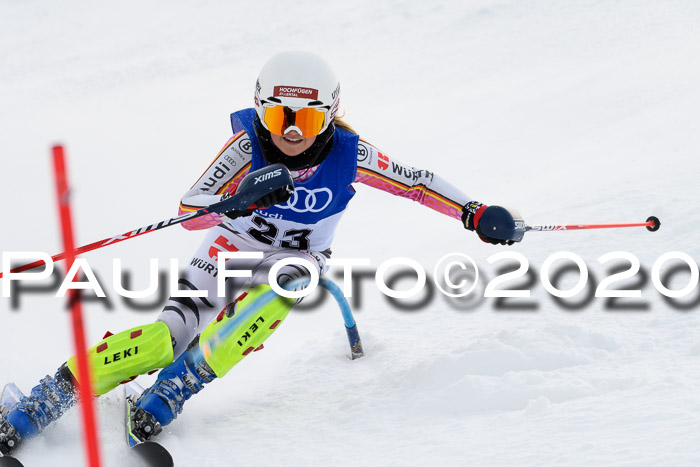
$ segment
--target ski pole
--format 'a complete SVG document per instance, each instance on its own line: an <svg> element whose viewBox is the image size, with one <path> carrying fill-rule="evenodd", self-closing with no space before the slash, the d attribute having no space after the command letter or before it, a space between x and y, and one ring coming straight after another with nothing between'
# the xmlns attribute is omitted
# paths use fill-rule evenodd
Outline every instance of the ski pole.
<svg viewBox="0 0 700 467"><path fill-rule="evenodd" d="M525 226L525 231L554 231L575 230L594 229L615 228L638 227L645 227L650 231L654 232L658 230L661 224L658 218L654 216L650 216L644 223L608 224L584 224L562 225L557 225Z"/></svg>
<svg viewBox="0 0 700 467"><path fill-rule="evenodd" d="M236 193L229 198L196 211L168 219L115 236L76 248L73 252L76 255L117 243L212 213L222 214L232 211L243 211L256 208L255 202L267 194L286 187L293 189L293 179L288 169L283 164L274 164L257 170L246 175L240 183ZM46 264L42 259L34 262L11 269L9 273L17 273L33 269ZM51 257L51 260L55 262L66 258L68 252L64 251ZM1 279L5 272L0 272Z"/></svg>

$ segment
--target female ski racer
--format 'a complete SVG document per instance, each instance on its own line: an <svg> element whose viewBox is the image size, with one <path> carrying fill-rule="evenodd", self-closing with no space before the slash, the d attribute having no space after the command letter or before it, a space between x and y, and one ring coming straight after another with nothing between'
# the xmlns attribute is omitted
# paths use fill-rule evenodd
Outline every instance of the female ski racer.
<svg viewBox="0 0 700 467"><path fill-rule="evenodd" d="M87 351L97 396L136 376L162 368L155 383L139 397L133 427L144 440L157 433L181 412L185 401L215 378L221 378L245 356L262 347L263 341L275 330L293 306L293 300L279 296L241 322L230 325L260 298L269 294L268 271L278 261L289 258L305 260L323 276L336 226L355 192L352 183L362 183L397 196L408 198L460 221L465 228L476 232L482 240L496 244L510 244L521 239L514 230L499 231L498 237L482 230L480 220L488 216L512 228L514 219L508 210L479 203L431 172L404 165L358 137L351 127L336 116L339 104L340 84L328 64L317 55L301 52L287 52L276 55L265 64L256 83L254 107L231 114L233 136L181 201L180 214L199 210L234 194L245 174L270 164L282 163L291 171L295 187L293 194L284 188L258 201L255 205L268 208L245 213L211 214L185 222L184 227L191 230L208 229L208 233L179 282L180 293L170 298L156 322L110 335ZM0 448L7 453L22 440L34 436L73 405L77 391L77 360L74 356L60 367L53 377L47 376L0 420ZM234 301L217 295L217 253L222 252L261 252L226 268L252 271L252 278L228 278L226 287L231 297L250 287ZM279 283L305 276L305 269L293 264L282 267L277 275ZM228 339L213 346L222 325L234 330Z"/></svg>

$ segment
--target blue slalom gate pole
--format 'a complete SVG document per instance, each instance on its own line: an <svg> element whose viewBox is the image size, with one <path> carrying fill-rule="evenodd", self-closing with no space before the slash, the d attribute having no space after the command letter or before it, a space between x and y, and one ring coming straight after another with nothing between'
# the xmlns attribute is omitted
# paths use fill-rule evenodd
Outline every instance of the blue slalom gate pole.
<svg viewBox="0 0 700 467"><path fill-rule="evenodd" d="M351 350L351 360L363 357L364 353L362 344L354 317L350 306L341 289L331 280L321 276L319 280L319 285L325 288L333 297L336 301L342 314ZM310 283L310 279L298 279L288 284L285 284L284 289L291 290L307 287Z"/></svg>
<svg viewBox="0 0 700 467"><path fill-rule="evenodd" d="M335 299L341 311L343 317L346 330L351 350L351 359L353 360L364 356L363 346L360 338L355 320L348 302L341 290L333 281L324 277L320 277L319 284L328 290Z"/></svg>

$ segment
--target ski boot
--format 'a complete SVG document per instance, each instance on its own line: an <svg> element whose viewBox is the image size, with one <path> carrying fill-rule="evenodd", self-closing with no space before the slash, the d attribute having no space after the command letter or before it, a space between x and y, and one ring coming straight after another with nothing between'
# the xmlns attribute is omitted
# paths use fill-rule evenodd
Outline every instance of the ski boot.
<svg viewBox="0 0 700 467"><path fill-rule="evenodd" d="M184 402L201 390L203 386L216 378L221 378L241 360L252 352L263 348L263 343L286 317L294 304L294 300L278 296L272 291L269 285L259 285L250 289L223 310L189 346L187 350L174 362L162 370L153 386L145 391L136 402L132 420L132 431L142 439L147 439L161 431L162 427L172 422L183 409Z"/></svg>
<svg viewBox="0 0 700 467"><path fill-rule="evenodd" d="M197 337L183 354L170 365L161 370L155 383L141 395L135 403L131 415L131 430L140 440L147 440L161 432L163 426L168 425L183 409L184 402L202 389L204 385L212 381L216 376L204 359L197 359L198 352L199 338Z"/></svg>
<svg viewBox="0 0 700 467"><path fill-rule="evenodd" d="M30 438L38 434L53 421L57 419L67 410L74 405L76 399L75 394L76 390L75 383L68 367L64 363L53 377L47 375L39 384L32 389L30 395L22 397L18 403L12 408L5 408L0 423L0 448L5 455L19 445L23 439Z"/></svg>
<svg viewBox="0 0 700 467"><path fill-rule="evenodd" d="M162 321L123 331L117 334L108 333L103 340L87 351L88 363L91 367L94 383L92 388L95 395L105 394L123 382L129 381L139 375L167 365L173 361L173 351L171 337L167 327ZM29 396L23 396L15 405L10 408L0 426L0 445L3 449L14 449L22 440L37 435L53 421L57 419L75 403L78 385L77 358L73 357L59 368L54 377L46 376L31 392Z"/></svg>

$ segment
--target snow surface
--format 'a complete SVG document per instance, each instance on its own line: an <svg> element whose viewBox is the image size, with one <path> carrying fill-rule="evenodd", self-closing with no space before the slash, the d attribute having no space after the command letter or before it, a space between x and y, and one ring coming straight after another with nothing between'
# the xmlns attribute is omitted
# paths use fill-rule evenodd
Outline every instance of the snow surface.
<svg viewBox="0 0 700 467"><path fill-rule="evenodd" d="M647 280L635 310L608 311L605 298L595 298L576 311L557 304L539 282L538 273L546 258L557 251L573 251L585 260L598 282L611 272L596 261L604 253L622 250L635 254L648 274L661 254L679 250L699 259L698 149L700 145L700 5L697 1L585 0L566 2L535 0L296 2L133 1L109 2L25 0L0 2L0 87L2 251L61 251L48 150L56 141L67 144L78 243L88 243L175 215L178 199L206 167L230 135L228 113L251 105L256 72L272 53L291 48L313 50L327 57L341 76L345 116L364 137L398 159L443 175L478 200L518 208L529 224L639 222L654 213L664 224L655 235L641 229L527 234L524 242L508 249L483 244L453 220L406 201L360 186L336 237L334 257L370 257L373 267L400 255L417 260L430 272L441 256L453 252L470 254L488 280L502 264L488 264L487 257L504 249L526 255L534 276L531 299L517 299L538 309L496 311L494 298L451 302L438 294L414 312L402 311L388 303L369 280L362 283L362 304L354 307L367 357L351 362L337 307L329 300L320 310L293 313L266 346L188 403L184 413L159 437L180 465L219 466L346 465L697 465L700 460L700 324L697 286L681 311L669 305ZM7 298L0 299L1 374L27 391L73 353L64 301L45 293L24 292L16 310ZM93 300L85 306L88 340L155 319L158 310L137 312L127 309L111 287L111 259L121 257L137 283L147 279L148 258L188 260L204 234L172 228L85 255L106 286L111 308ZM19 452L28 467L83 465L78 411L74 409ZM120 390L98 399L102 452L107 466L135 465L135 459L124 459ZM679 273L671 286L679 290L689 280ZM571 273L559 286L571 287L577 276ZM635 279L619 284L635 289Z"/></svg>

